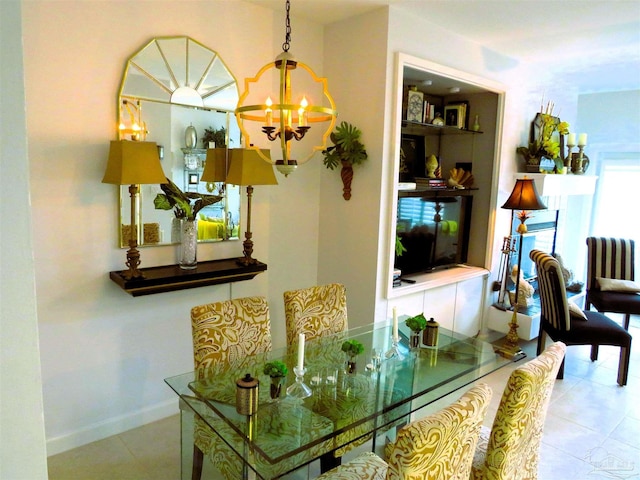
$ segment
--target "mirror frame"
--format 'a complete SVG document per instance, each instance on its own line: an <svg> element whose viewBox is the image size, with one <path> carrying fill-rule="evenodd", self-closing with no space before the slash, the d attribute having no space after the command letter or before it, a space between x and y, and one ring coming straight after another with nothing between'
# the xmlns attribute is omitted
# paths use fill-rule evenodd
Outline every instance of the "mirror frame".
<svg viewBox="0 0 640 480"><path fill-rule="evenodd" d="M116 126L118 139L130 138L145 140L149 134L143 114L143 106L148 111L152 105L166 105L169 110L168 136L174 140L171 145L178 144L173 126L176 109L193 109L194 117L207 118L209 113L218 118L217 122L207 120L206 124L215 123L216 129L225 128L225 149L235 140L240 145L240 131L235 122L235 110L239 96L238 81L217 52L188 36L162 36L153 38L138 49L127 59L118 91L116 110L117 121ZM168 154L173 156L172 150L180 150L167 168L167 161L163 166L166 174L183 190L206 194L215 193L224 196L220 203L205 208L217 209L223 226L216 229L218 236L211 235L211 224L205 227L207 242L239 239L238 227L240 223L240 190L237 186L199 182L206 156L206 146L188 145L186 129L182 127L181 138L186 142L182 148L167 148L158 141L161 160ZM166 242L163 238L165 231L154 222L145 225L142 205L146 205L148 218L150 206L157 193L162 193L159 186L141 186L139 197L136 223L141 246L155 246L175 244L178 240L172 235ZM128 248L126 228L130 223L129 215L130 199L127 185L120 188L119 203L118 242L120 248ZM176 169L180 168L179 159L191 155L191 165L187 166L186 157L182 161L183 178L177 181ZM172 211L158 211L159 215L174 215ZM133 131L134 122L140 126L142 130ZM197 159L197 166L192 165L194 155Z"/></svg>

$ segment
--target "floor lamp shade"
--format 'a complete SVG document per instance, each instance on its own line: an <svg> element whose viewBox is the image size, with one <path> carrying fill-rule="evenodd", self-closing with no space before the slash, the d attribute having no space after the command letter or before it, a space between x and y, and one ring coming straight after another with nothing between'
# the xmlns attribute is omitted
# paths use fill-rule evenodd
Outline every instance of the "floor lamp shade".
<svg viewBox="0 0 640 480"><path fill-rule="evenodd" d="M518 210L540 210L548 208L544 204L538 193L533 179L527 178L517 179L516 183L510 196L502 207L503 209Z"/></svg>
<svg viewBox="0 0 640 480"><path fill-rule="evenodd" d="M107 167L102 182L111 184L122 185L153 184L162 184L167 182L160 161L156 142L143 142L124 140L111 141Z"/></svg>

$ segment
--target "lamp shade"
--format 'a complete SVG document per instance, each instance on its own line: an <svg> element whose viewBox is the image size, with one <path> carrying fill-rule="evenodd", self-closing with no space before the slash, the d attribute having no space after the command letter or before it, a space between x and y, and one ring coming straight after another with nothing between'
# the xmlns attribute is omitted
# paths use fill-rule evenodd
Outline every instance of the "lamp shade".
<svg viewBox="0 0 640 480"><path fill-rule="evenodd" d="M273 169L272 164L265 162L257 151L246 149L229 149L230 161L229 171L227 176L226 183L243 186L254 185L278 185ZM260 152L267 158L270 158L269 150L264 149Z"/></svg>
<svg viewBox="0 0 640 480"><path fill-rule="evenodd" d="M227 178L227 148L214 148L207 150L205 167L201 177L201 181L206 182L226 182Z"/></svg>
<svg viewBox="0 0 640 480"><path fill-rule="evenodd" d="M124 140L111 141L107 167L102 182L111 184L122 185L153 184L164 184L168 182L161 166L156 142L144 142Z"/></svg>
<svg viewBox="0 0 640 480"><path fill-rule="evenodd" d="M534 180L529 178L525 178L521 179L517 179L513 191L505 203L501 208L513 210L541 210L547 208L538 194L535 185Z"/></svg>

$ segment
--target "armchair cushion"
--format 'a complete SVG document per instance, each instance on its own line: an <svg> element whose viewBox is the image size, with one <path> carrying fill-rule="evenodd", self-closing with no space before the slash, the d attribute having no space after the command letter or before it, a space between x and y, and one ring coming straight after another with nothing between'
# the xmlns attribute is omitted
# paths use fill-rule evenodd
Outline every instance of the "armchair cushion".
<svg viewBox="0 0 640 480"><path fill-rule="evenodd" d="M614 279L610 278L598 277L597 282L601 291L625 292L626 293L636 293L640 292L640 284L630 280Z"/></svg>

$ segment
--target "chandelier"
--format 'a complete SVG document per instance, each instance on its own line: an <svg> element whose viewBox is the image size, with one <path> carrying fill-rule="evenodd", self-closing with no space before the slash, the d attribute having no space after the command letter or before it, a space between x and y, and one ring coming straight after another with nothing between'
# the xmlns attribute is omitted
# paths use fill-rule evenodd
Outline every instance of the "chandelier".
<svg viewBox="0 0 640 480"><path fill-rule="evenodd" d="M290 1L286 0L286 20L285 41L282 46L283 51L274 62L270 62L259 70L255 77L244 79L244 90L239 99L235 114L247 148L255 150L264 161L272 162L262 151L267 140L271 142L279 141L283 158L275 162L277 170L287 176L295 170L299 164L305 163L318 151L325 149L328 138L335 124L337 114L334 102L327 88L327 79L316 75L310 67L301 62L297 62L289 51L291 39L290 10ZM302 141L313 125L327 123L326 130L322 133L321 144L313 146L307 156L298 161L291 158L291 141ZM258 91L269 91L269 88L262 89L256 85L267 72L263 85L273 85L272 76L277 74L279 78L279 90L277 95L269 96L263 100L258 99ZM294 80L297 88L295 94L293 90Z"/></svg>

